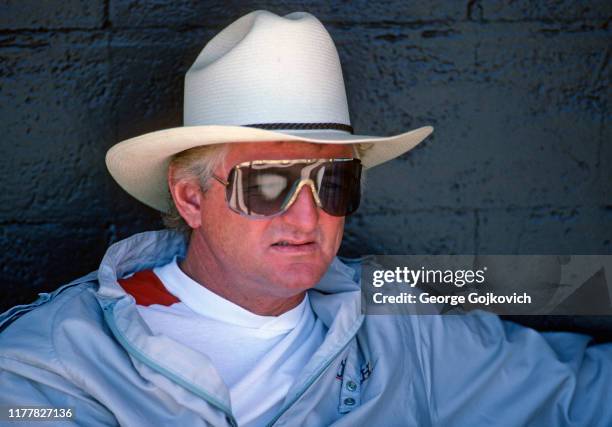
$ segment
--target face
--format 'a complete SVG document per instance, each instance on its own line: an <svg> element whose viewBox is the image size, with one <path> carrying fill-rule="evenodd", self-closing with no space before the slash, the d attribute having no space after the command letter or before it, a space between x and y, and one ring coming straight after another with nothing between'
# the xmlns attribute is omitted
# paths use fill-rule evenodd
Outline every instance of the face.
<svg viewBox="0 0 612 427"><path fill-rule="evenodd" d="M207 272L214 272L229 284L238 284L249 291L278 298L289 297L300 293L316 284L328 268L338 249L343 235L344 217L331 216L316 206L309 186L302 187L295 201L286 212L274 217L253 219L236 213L228 208L225 198L225 186L215 181L206 192L201 194L199 217L194 224L190 224L194 229L190 243ZM265 143L244 143L230 144L225 162L215 171L216 175L225 179L233 166L246 161L257 160L327 158L353 158L352 146L344 145L318 144L287 142L269 142Z"/></svg>

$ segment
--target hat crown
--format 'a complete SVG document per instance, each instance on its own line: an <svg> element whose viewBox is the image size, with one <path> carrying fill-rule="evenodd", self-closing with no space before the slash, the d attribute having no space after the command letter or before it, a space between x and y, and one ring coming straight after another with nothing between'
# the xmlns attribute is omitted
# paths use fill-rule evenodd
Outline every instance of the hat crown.
<svg viewBox="0 0 612 427"><path fill-rule="evenodd" d="M304 12L295 12L282 17L266 11L255 11L235 21L209 41L186 74L184 104L184 126L213 125L255 125L282 124L277 129L284 129L283 124L310 123L331 123L350 126L347 100L339 57L331 37L319 20L311 14Z"/></svg>

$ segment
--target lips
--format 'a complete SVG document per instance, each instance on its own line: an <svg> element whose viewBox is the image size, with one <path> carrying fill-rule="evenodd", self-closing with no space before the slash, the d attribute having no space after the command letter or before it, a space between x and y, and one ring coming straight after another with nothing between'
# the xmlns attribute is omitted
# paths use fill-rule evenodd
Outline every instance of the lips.
<svg viewBox="0 0 612 427"><path fill-rule="evenodd" d="M301 241L281 240L271 245L272 249L277 252L289 254L297 254L310 253L315 252L318 246L316 242L312 241Z"/></svg>
<svg viewBox="0 0 612 427"><path fill-rule="evenodd" d="M287 246L298 246L310 244L315 243L312 241L293 241L283 240L273 244L272 246L282 246L280 247Z"/></svg>

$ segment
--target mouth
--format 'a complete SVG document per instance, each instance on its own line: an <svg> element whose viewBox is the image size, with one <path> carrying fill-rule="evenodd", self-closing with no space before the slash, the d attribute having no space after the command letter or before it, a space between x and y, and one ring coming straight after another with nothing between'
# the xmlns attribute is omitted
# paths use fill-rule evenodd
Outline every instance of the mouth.
<svg viewBox="0 0 612 427"><path fill-rule="evenodd" d="M271 245L273 250L284 253L305 253L314 252L317 247L317 243L313 241L301 241L281 240Z"/></svg>

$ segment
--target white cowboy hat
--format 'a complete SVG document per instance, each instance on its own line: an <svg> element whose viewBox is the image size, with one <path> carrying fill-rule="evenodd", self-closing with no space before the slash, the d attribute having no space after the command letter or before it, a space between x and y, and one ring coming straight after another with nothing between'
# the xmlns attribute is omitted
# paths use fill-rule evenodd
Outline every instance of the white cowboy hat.
<svg viewBox="0 0 612 427"><path fill-rule="evenodd" d="M282 17L266 11L255 11L235 21L208 42L186 74L184 92L184 126L157 131L123 141L110 148L106 156L106 164L111 175L123 189L140 201L160 211L166 211L169 206L169 194L167 184L167 170L170 159L174 154L194 147L222 143L278 141L300 141L329 144L367 144L368 149L362 150L361 160L364 168L370 168L403 154L413 148L433 131L433 127L427 126L391 137L353 135L348 112L348 106L339 57L331 37L317 18L305 12L295 12Z"/></svg>

